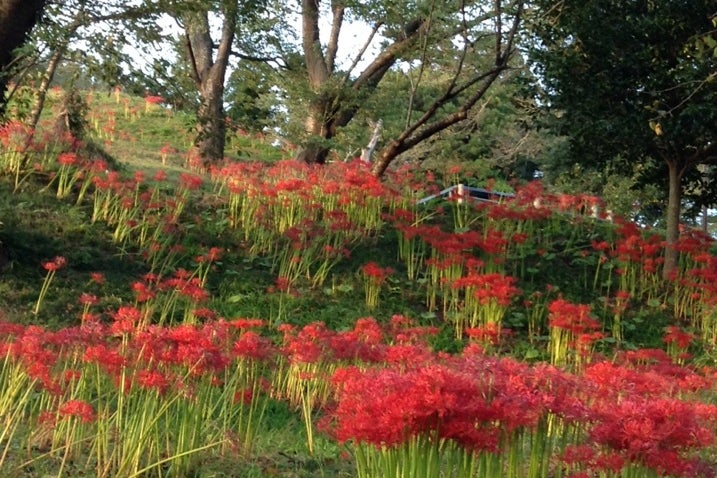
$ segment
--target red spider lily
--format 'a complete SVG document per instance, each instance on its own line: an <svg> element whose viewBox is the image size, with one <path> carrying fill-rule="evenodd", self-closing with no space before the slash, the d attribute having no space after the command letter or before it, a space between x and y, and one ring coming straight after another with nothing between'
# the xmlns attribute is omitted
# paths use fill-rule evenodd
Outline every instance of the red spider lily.
<svg viewBox="0 0 717 478"><path fill-rule="evenodd" d="M62 417L78 417L83 423L90 423L94 421L96 417L93 407L88 403L82 400L70 400L59 406L59 415Z"/></svg>
<svg viewBox="0 0 717 478"><path fill-rule="evenodd" d="M105 277L103 273L97 272L93 272L89 275L91 276L91 281L95 283L100 285L104 284L105 280Z"/></svg>
<svg viewBox="0 0 717 478"><path fill-rule="evenodd" d="M652 469L661 474L680 476L690 476L695 463L683 457L682 453L691 449L698 449L714 442L715 409L710 415L704 415L690 403L668 398L629 398L617 403L611 403L595 410L598 421L590 432L590 438L599 444L608 446L612 449L621 453L625 459Z"/></svg>
<svg viewBox="0 0 717 478"><path fill-rule="evenodd" d="M203 307L196 307L192 312L195 317L207 321L214 321L217 317L217 313L209 308Z"/></svg>
<svg viewBox="0 0 717 478"><path fill-rule="evenodd" d="M140 387L150 390L156 390L161 394L165 393L170 386L170 382L166 374L156 370L138 370L136 376L136 380Z"/></svg>
<svg viewBox="0 0 717 478"><path fill-rule="evenodd" d="M241 337L234 343L232 350L233 355L239 358L261 361L265 361L276 355L276 350L269 339L261 336L253 331L249 330L242 333Z"/></svg>
<svg viewBox="0 0 717 478"><path fill-rule="evenodd" d="M184 173L180 173L179 179L180 187L184 189L189 191L196 190L202 185L203 181L203 177Z"/></svg>
<svg viewBox="0 0 717 478"><path fill-rule="evenodd" d="M368 443L378 447L399 445L414 436L421 435L450 439L470 450L497 452L501 434L524 427L533 427L543 412L540 396L533 392L532 386L520 376L530 376L527 368L511 361L488 360L482 357L464 357L446 362L433 361L416 364L401 370L385 368L363 370L353 367L339 369L334 375L333 380L337 395L337 405L331 415L336 425L333 431L338 440Z"/></svg>
<svg viewBox="0 0 717 478"><path fill-rule="evenodd" d="M583 469L584 471L574 473L568 476L575 478L580 477L590 478L591 473L597 473L606 471L618 474L620 473L625 464L625 459L617 453L601 451L590 445L583 444L581 445L568 445L560 457L562 462L572 468L574 467Z"/></svg>
<svg viewBox="0 0 717 478"><path fill-rule="evenodd" d="M59 270L63 268L67 265L67 261L65 257L61 256L55 256L51 261L45 262L42 265L43 268L49 272L54 272Z"/></svg>
<svg viewBox="0 0 717 478"><path fill-rule="evenodd" d="M113 323L111 326L111 332L116 335L120 335L134 332L141 321L143 314L140 310L132 306L121 306L116 312L112 313Z"/></svg>
<svg viewBox="0 0 717 478"><path fill-rule="evenodd" d="M439 332L438 328L429 326L416 326L415 321L405 316L396 314L391 317L389 326L387 331L391 340L395 343L405 345L409 344L418 345L428 348L427 339L438 334Z"/></svg>
<svg viewBox="0 0 717 478"><path fill-rule="evenodd" d="M63 385L77 383L80 379L82 377L82 373L78 370L65 370L62 374L61 381Z"/></svg>
<svg viewBox="0 0 717 478"><path fill-rule="evenodd" d="M465 330L465 334L470 340L475 341L480 344L498 345L501 337L508 330L506 329L501 330L498 323L488 323L482 326L467 328Z"/></svg>
<svg viewBox="0 0 717 478"><path fill-rule="evenodd" d="M674 326L668 326L664 337L663 338L663 342L669 346L674 345L678 350L686 351L689 347L696 337L694 334L683 331L680 327Z"/></svg>
<svg viewBox="0 0 717 478"><path fill-rule="evenodd" d="M148 284L140 281L136 281L131 284L131 288L135 295L136 300L140 303L149 301L156 297L156 291Z"/></svg>
<svg viewBox="0 0 717 478"><path fill-rule="evenodd" d="M165 162L166 164L166 159L168 155L177 153L177 150L169 143L165 143L159 151L164 165Z"/></svg>
<svg viewBox="0 0 717 478"><path fill-rule="evenodd" d="M165 170L158 170L155 174L153 178L154 182L161 182L167 179L167 174Z"/></svg>
<svg viewBox="0 0 717 478"><path fill-rule="evenodd" d="M58 163L62 166L73 166L78 164L79 160L78 155L73 152L69 152L65 153L61 153L57 159Z"/></svg>
<svg viewBox="0 0 717 478"><path fill-rule="evenodd" d="M339 333L330 338L330 348L335 359L339 361L357 361L369 363L377 363L385 360L386 348L384 342L384 332L380 325L372 318L361 318L355 322L353 330Z"/></svg>
<svg viewBox="0 0 717 478"><path fill-rule="evenodd" d="M481 305L486 305L494 302L501 306L506 307L510 305L514 296L521 291L513 285L518 281L515 277L507 276L497 273L488 273L486 274L470 274L455 281L452 285L454 287L469 287L474 289L473 294Z"/></svg>
<svg viewBox="0 0 717 478"><path fill-rule="evenodd" d="M163 103L165 101L163 97L154 95L149 95L144 98L146 103L151 105Z"/></svg>
<svg viewBox="0 0 717 478"><path fill-rule="evenodd" d="M99 303L99 300L97 296L93 294L87 293L82 293L79 298L79 303L82 305L86 306L90 306L95 305Z"/></svg>
<svg viewBox="0 0 717 478"><path fill-rule="evenodd" d="M293 363L315 363L322 360L330 359L331 355L331 349L330 344L334 333L327 328L323 322L317 322L307 325L297 332L294 328L284 328L280 330L284 335L284 342L282 347L282 351L289 359Z"/></svg>
<svg viewBox="0 0 717 478"><path fill-rule="evenodd" d="M96 363L111 376L118 376L123 368L127 367L128 363L127 359L117 350L109 347L105 344L99 344L97 345L89 346L85 348L83 356L83 361L89 363Z"/></svg>
<svg viewBox="0 0 717 478"><path fill-rule="evenodd" d="M167 362L175 364L182 364L189 370L193 376L200 376L206 373L217 373L223 371L231 361L222 343L226 341L221 338L225 334L212 324L208 324L203 327L198 327L187 324L168 329L163 336L165 350L164 355Z"/></svg>
<svg viewBox="0 0 717 478"><path fill-rule="evenodd" d="M224 251L222 248L218 247L211 247L207 253L203 256L205 261L210 262L214 262L218 261L221 257Z"/></svg>
<svg viewBox="0 0 717 478"><path fill-rule="evenodd" d="M563 299L557 299L548 304L549 318L549 326L562 329L567 330L577 335L597 330L601 327L599 322L590 316L591 309L590 305L584 304L577 304L571 303Z"/></svg>
<svg viewBox="0 0 717 478"><path fill-rule="evenodd" d="M590 358L590 349L593 342L603 337L600 331L601 326L599 322L590 316L591 306L584 304L574 304L562 299L556 299L548 305L549 316L548 321L550 332L549 350L552 364L557 365L565 365L572 364L580 368L583 361ZM572 350L577 353L572 356L568 352Z"/></svg>
<svg viewBox="0 0 717 478"><path fill-rule="evenodd" d="M241 331L253 328L258 328L266 326L266 322L261 319L238 318L228 322L228 325Z"/></svg>

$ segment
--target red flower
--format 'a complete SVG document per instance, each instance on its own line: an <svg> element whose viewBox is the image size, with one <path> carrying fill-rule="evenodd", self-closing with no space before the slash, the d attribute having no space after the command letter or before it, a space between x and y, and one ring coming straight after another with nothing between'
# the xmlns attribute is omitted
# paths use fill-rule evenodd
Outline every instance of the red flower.
<svg viewBox="0 0 717 478"><path fill-rule="evenodd" d="M100 285L104 284L105 280L105 275L99 272L93 272L89 275L91 276L91 281L96 283Z"/></svg>
<svg viewBox="0 0 717 478"><path fill-rule="evenodd" d="M684 331L680 328L676 326L670 326L666 328L666 333L663 339L664 343L668 345L675 344L678 349L682 350L686 350L690 345L695 338L695 335Z"/></svg>
<svg viewBox="0 0 717 478"><path fill-rule="evenodd" d="M168 388L170 384L166 376L161 372L154 370L140 370L137 374L137 382L142 388L149 389L155 389L160 393L164 393Z"/></svg>
<svg viewBox="0 0 717 478"><path fill-rule="evenodd" d="M89 423L95 420L95 414L94 410L90 404L81 400L69 400L60 406L59 413L62 417L78 417L85 423Z"/></svg>
<svg viewBox="0 0 717 478"><path fill-rule="evenodd" d="M577 335L592 332L600 329L600 323L590 316L591 309L590 305L582 304L574 304L562 299L556 299L548 305L549 317L549 326L568 330Z"/></svg>
<svg viewBox="0 0 717 478"><path fill-rule="evenodd" d="M238 318L228 322L228 325L237 329L241 330L254 328L258 328L262 327L266 325L264 320L260 319Z"/></svg>
<svg viewBox="0 0 717 478"><path fill-rule="evenodd" d="M117 311L112 314L114 321L111 327L111 332L114 334L132 333L142 318L142 312L134 306L122 306Z"/></svg>
<svg viewBox="0 0 717 478"><path fill-rule="evenodd" d="M382 268L375 262L372 261L365 264L362 268L362 273L368 278L377 284L382 284L386 279L389 276L393 273L393 269L389 267Z"/></svg>
<svg viewBox="0 0 717 478"><path fill-rule="evenodd" d="M189 190L195 190L199 188L203 183L203 179L201 176L197 176L186 173L181 173L179 177L180 186L184 189Z"/></svg>
<svg viewBox="0 0 717 478"><path fill-rule="evenodd" d="M92 294L86 293L82 293L80 296L79 301L81 305L92 306L92 305L96 305L99 301L98 297Z"/></svg>
<svg viewBox="0 0 717 478"><path fill-rule="evenodd" d="M270 340L257 334L256 332L250 330L244 332L240 338L233 344L233 352L237 357L260 361L265 360L273 355L275 351Z"/></svg>
<svg viewBox="0 0 717 478"><path fill-rule="evenodd" d="M53 272L59 270L63 268L67 265L67 259L62 256L57 256L51 260L42 264L43 268L49 272Z"/></svg>
<svg viewBox="0 0 717 478"><path fill-rule="evenodd" d="M67 152L59 155L57 160L60 165L65 166L70 166L74 165L78 163L78 157L76 153L71 152Z"/></svg>
<svg viewBox="0 0 717 478"><path fill-rule="evenodd" d="M160 104L164 102L164 98L161 96L153 95L149 95L145 97L145 102L149 104Z"/></svg>

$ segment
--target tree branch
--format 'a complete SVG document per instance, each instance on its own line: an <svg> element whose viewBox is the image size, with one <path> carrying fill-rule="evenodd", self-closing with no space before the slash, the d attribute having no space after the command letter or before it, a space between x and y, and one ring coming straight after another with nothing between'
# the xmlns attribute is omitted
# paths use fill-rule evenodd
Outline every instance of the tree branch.
<svg viewBox="0 0 717 478"><path fill-rule="evenodd" d="M232 47L236 30L236 26L238 18L238 12L237 3L229 3L225 9L224 14L224 20L222 26L222 31L216 57L214 63L220 64L226 67L227 63L232 51Z"/></svg>
<svg viewBox="0 0 717 478"><path fill-rule="evenodd" d="M345 8L342 2L334 0L332 2L332 8L333 16L331 30L327 48L325 61L328 72L331 73L335 70L335 62L338 46L339 37L344 18Z"/></svg>
<svg viewBox="0 0 717 478"><path fill-rule="evenodd" d="M353 83L351 87L355 90L359 90L367 84L376 85L390 68L397 60L399 55L410 48L410 47L416 40L421 29L425 25L424 21L415 20L408 24L405 30L405 35L390 45L370 63Z"/></svg>
<svg viewBox="0 0 717 478"><path fill-rule="evenodd" d="M370 34L366 41L352 62L350 66L346 72L344 77L342 81L342 85L346 83L350 77L351 73L357 65L365 53L378 31L383 25L383 22L379 22L374 25Z"/></svg>

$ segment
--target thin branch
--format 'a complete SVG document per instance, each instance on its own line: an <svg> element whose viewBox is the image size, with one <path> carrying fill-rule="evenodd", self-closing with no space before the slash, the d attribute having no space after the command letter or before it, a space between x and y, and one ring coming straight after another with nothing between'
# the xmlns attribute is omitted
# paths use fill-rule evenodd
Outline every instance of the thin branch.
<svg viewBox="0 0 717 478"><path fill-rule="evenodd" d="M704 79L699 81L695 81L673 86L673 87L660 91L662 93L672 90L678 89L686 85L686 84L697 83L697 85L688 96L681 100L678 104L671 108L666 112L659 115L651 119L654 121L658 120L664 116L668 116L688 102L708 83L710 83L717 78L717 72L712 72Z"/></svg>
<svg viewBox="0 0 717 478"><path fill-rule="evenodd" d="M285 66L282 56L267 56L265 57L249 55L245 53L239 52L235 50L230 51L230 55L239 59L253 62L262 63L274 63L283 67Z"/></svg>
<svg viewBox="0 0 717 478"><path fill-rule="evenodd" d="M428 38L431 28L432 23L430 20L433 16L435 2L432 2L428 22L423 40L421 52L420 66L417 79L413 82L413 77L409 74L409 79L411 82L411 91L408 103L405 124L407 128L410 124L413 113L413 107L418 87L421 83L426 66L428 47Z"/></svg>
<svg viewBox="0 0 717 478"><path fill-rule="evenodd" d="M346 83L350 77L351 72L353 71L365 53L369 46L372 42L379 29L383 26L383 22L379 22L374 25L370 34L366 41L352 62L350 66L346 72L343 79L342 84Z"/></svg>
<svg viewBox="0 0 717 478"><path fill-rule="evenodd" d="M428 124L435 111L429 115L427 111L416 123L402 133L398 139L404 146L402 152L407 150L428 138L452 125L464 120L468 117L468 111L484 96L488 89L506 67L497 67L492 70L482 75L483 84L457 111L438 120L432 123ZM435 105L437 110L440 105ZM465 89L465 85L461 89Z"/></svg>

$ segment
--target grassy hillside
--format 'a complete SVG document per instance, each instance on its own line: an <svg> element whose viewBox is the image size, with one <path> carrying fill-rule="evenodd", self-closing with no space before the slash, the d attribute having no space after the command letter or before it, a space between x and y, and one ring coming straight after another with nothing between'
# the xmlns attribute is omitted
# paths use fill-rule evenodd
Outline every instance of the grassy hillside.
<svg viewBox="0 0 717 478"><path fill-rule="evenodd" d="M455 195L418 204L417 200L460 182L482 183L457 167L433 172L404 166L379 182L359 163L334 163L318 169L286 160L270 139L237 134L230 139L229 160L206 172L191 154L191 118L137 97L89 93L85 146L59 136L49 115L26 151L17 125L5 127L0 162L0 303L5 361L0 366L0 415L6 424L0 438L0 469L18 476L440 476L699 476L715 464L711 441L717 429L714 402L715 286L712 241L695 231L683 234L681 271L669 281L661 279L661 236L630 223L607 217L596 198L548 194L538 183L516 186L514 199L476 202ZM413 473L402 470L404 460L421 463ZM61 100L55 91L49 111Z"/></svg>

